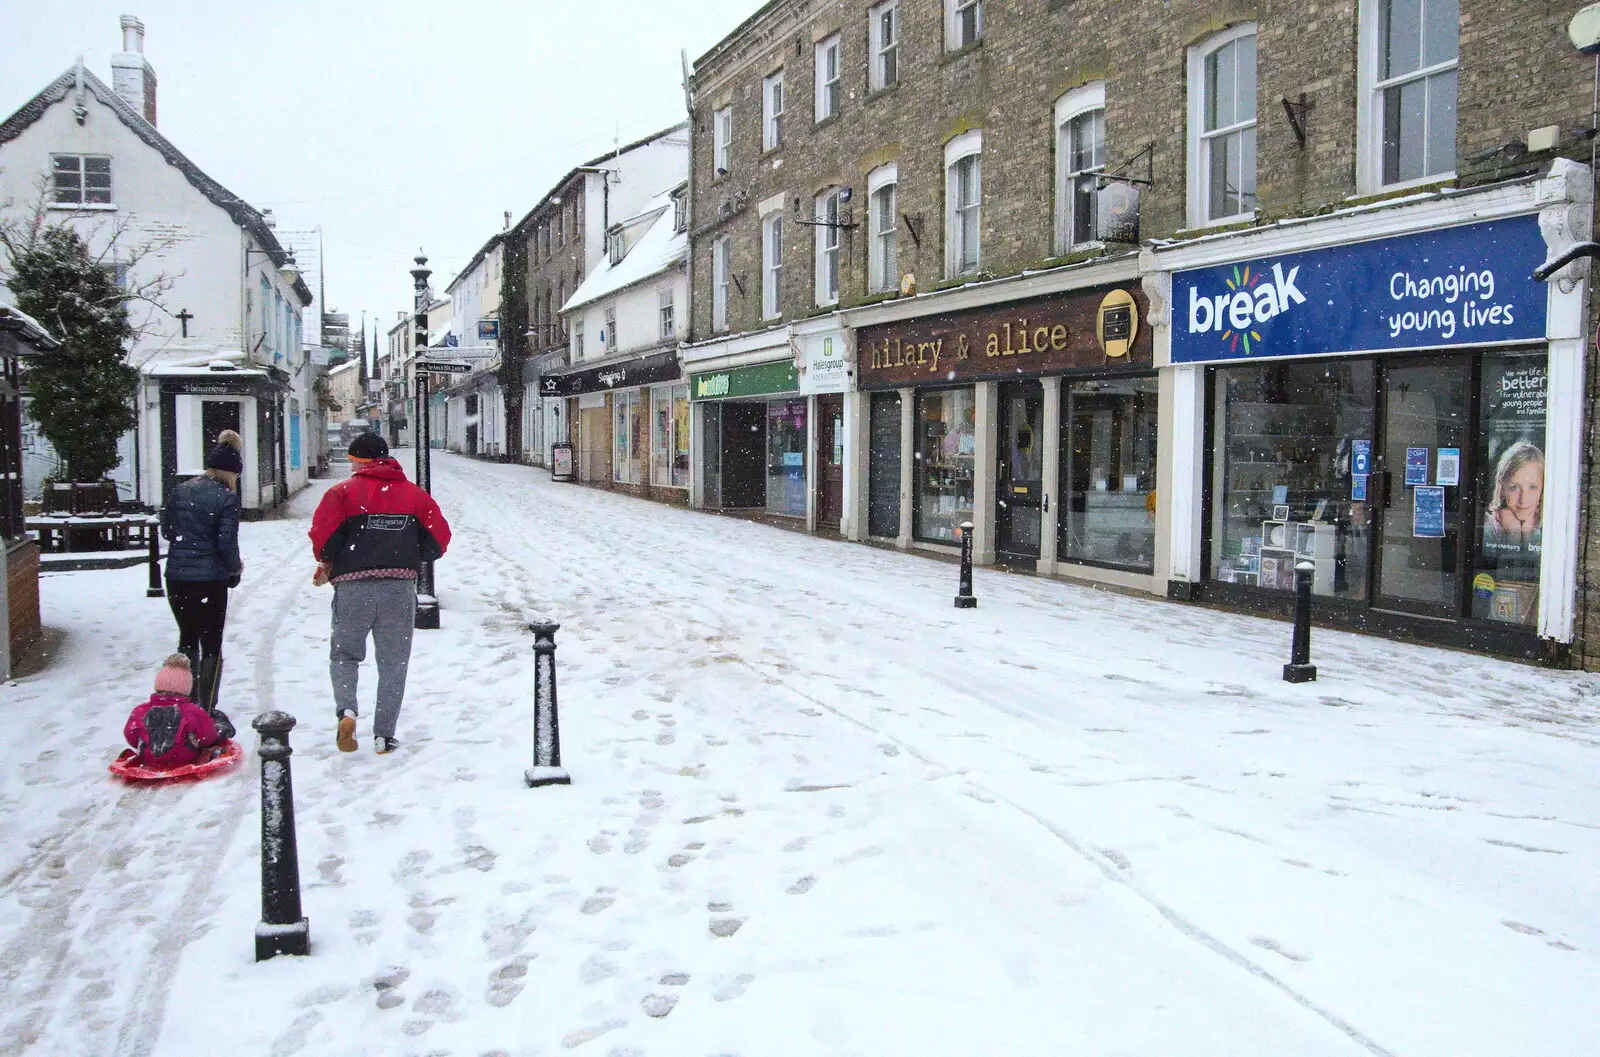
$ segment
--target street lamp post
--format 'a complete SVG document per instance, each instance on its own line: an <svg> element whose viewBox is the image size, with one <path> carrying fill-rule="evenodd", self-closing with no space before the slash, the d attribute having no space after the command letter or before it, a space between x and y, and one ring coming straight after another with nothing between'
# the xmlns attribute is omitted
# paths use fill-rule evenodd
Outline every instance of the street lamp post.
<svg viewBox="0 0 1600 1057"><path fill-rule="evenodd" d="M417 484L431 495L431 439L429 377L427 371L415 371L417 428L413 431L418 443L416 464ZM414 281L414 347L419 357L428 346L427 313L429 271L426 267L427 259L420 251L415 260L416 267L410 271ZM414 628L419 629L438 629L440 625L440 608L435 591L434 562L425 561L420 572Z"/></svg>

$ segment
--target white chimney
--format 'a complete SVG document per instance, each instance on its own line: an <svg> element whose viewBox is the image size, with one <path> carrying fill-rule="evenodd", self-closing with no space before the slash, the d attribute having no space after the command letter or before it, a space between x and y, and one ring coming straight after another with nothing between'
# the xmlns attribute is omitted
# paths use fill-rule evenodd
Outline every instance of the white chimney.
<svg viewBox="0 0 1600 1057"><path fill-rule="evenodd" d="M125 102L154 126L157 120L156 98L157 83L154 71L144 57L144 26L136 16L123 15L120 22L123 34L123 52L115 53L111 58L113 89Z"/></svg>

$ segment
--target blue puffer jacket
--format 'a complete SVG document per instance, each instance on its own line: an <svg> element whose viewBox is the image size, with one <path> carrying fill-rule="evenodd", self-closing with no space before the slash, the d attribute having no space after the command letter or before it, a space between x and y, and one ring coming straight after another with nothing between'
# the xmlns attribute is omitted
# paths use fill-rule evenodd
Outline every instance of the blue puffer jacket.
<svg viewBox="0 0 1600 1057"><path fill-rule="evenodd" d="M179 485L170 493L161 518L163 536L169 541L166 577L177 582L227 581L243 568L238 547L240 504L238 495L213 478L202 476Z"/></svg>

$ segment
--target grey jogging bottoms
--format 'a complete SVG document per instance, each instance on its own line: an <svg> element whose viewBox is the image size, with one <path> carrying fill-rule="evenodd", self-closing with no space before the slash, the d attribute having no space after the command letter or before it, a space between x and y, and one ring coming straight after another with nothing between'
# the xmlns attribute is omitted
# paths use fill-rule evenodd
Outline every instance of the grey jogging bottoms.
<svg viewBox="0 0 1600 1057"><path fill-rule="evenodd" d="M413 634L416 597L416 582L409 579L352 580L334 585L330 655L330 669L336 716L344 710L358 711L357 698L358 665L365 659L367 636L372 635L378 672L377 700L373 735L394 738L405 690Z"/></svg>

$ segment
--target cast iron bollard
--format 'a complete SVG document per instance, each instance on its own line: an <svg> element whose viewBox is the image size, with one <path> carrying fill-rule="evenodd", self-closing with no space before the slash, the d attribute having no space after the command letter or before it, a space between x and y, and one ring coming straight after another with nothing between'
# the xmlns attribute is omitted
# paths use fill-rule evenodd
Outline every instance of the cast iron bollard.
<svg viewBox="0 0 1600 1057"><path fill-rule="evenodd" d="M972 590L972 538L974 527L970 521L961 524L962 543L959 585L959 592L954 601L955 608L976 608L977 602Z"/></svg>
<svg viewBox="0 0 1600 1057"><path fill-rule="evenodd" d="M309 954L309 927L301 906L292 785L290 772L288 734L297 722L293 716L280 711L271 711L256 718L251 725L261 734L262 830L262 919L255 929L257 962L282 954L303 955Z"/></svg>
<svg viewBox="0 0 1600 1057"><path fill-rule="evenodd" d="M162 581L160 563L161 558L160 547L160 531L157 524L149 524L148 529L148 552L149 574L147 597L152 598L164 598L164 591Z"/></svg>
<svg viewBox="0 0 1600 1057"><path fill-rule="evenodd" d="M525 782L529 788L555 784L570 785L570 774L561 766L560 757L554 635L561 625L555 623L541 622L528 625L535 636L534 649L536 654L535 695L534 765L525 772Z"/></svg>
<svg viewBox="0 0 1600 1057"><path fill-rule="evenodd" d="M1283 681L1299 683L1314 681L1317 677L1317 668L1310 663L1310 616L1313 563L1303 560L1295 566L1295 602L1291 662L1283 667Z"/></svg>

